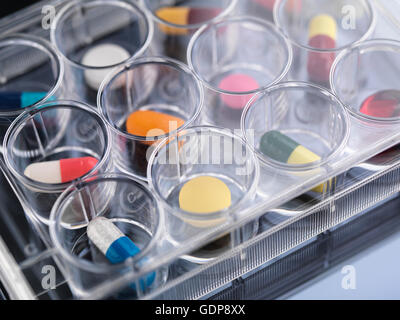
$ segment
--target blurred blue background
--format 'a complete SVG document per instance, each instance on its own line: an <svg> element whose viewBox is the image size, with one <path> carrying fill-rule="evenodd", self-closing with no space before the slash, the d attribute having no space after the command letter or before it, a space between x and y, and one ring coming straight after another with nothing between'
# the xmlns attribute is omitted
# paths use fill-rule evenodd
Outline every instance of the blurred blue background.
<svg viewBox="0 0 400 320"><path fill-rule="evenodd" d="M391 300L396 299L400 299L400 234L398 233L375 245L365 251L323 274L309 283L297 289L296 292L287 297L291 300L304 300L317 299L324 300L339 299L343 300L364 299L376 299L380 300L387 299ZM346 290L342 288L342 281L346 274L341 274L342 268L348 265L354 266L356 273L356 290Z"/></svg>

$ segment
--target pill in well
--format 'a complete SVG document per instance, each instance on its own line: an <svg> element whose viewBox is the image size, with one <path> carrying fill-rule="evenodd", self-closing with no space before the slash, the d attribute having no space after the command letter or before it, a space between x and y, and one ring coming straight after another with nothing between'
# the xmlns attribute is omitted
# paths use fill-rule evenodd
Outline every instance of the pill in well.
<svg viewBox="0 0 400 320"><path fill-rule="evenodd" d="M156 13L157 17L166 22L177 25L181 26L199 24L204 23L216 17L221 13L221 9L217 8L201 8L179 7L164 7L157 10ZM189 29L183 28L176 28L160 24L159 26L162 31L166 34L171 35L184 35L190 33Z"/></svg>
<svg viewBox="0 0 400 320"><path fill-rule="evenodd" d="M48 93L46 92L0 92L0 110L8 109L12 109L25 108L30 106L36 103L45 98ZM52 97L48 100L55 100Z"/></svg>
<svg viewBox="0 0 400 320"><path fill-rule="evenodd" d="M120 46L115 44L102 44L89 49L86 53L82 59L82 65L89 67L84 73L85 79L89 87L96 91L98 90L101 84L106 77L112 69L110 68L103 68L109 66L111 67L123 62L131 57L130 53L127 50ZM90 67L99 67L102 69L90 69Z"/></svg>
<svg viewBox="0 0 400 320"><path fill-rule="evenodd" d="M324 50L334 49L336 47L337 31L337 24L334 18L326 14L316 15L310 22L309 27L309 46L312 48ZM308 59L308 73L311 80L316 82L325 84L329 82L329 77L331 68L336 56L335 52L322 52L310 51Z"/></svg>
<svg viewBox="0 0 400 320"><path fill-rule="evenodd" d="M201 177L194 178L184 184L179 193L179 204L181 209L188 212L204 214L217 212L229 208L231 205L231 192L228 186L221 180L217 178L209 176L199 176Z"/></svg>
<svg viewBox="0 0 400 320"><path fill-rule="evenodd" d="M253 2L258 4L261 5L261 6L266 8L271 11L273 10L276 0L253 0Z"/></svg>
<svg viewBox="0 0 400 320"><path fill-rule="evenodd" d="M121 230L110 220L104 217L98 217L90 221L87 228L87 233L88 237L99 250L103 253L110 263L114 264L118 264L123 262L129 258L133 257L140 253L140 249L130 238L123 234ZM140 279L140 284L143 289L151 285L155 279L155 271L146 276L145 279ZM130 286L135 290L135 286L134 284Z"/></svg>
<svg viewBox="0 0 400 320"><path fill-rule="evenodd" d="M222 79L218 86L222 90L239 94L228 94L222 93L220 96L224 104L229 107L233 109L243 109L253 96L252 94L240 95L240 93L244 93L258 89L259 85L255 79L245 74L238 73L234 73Z"/></svg>
<svg viewBox="0 0 400 320"><path fill-rule="evenodd" d="M50 161L43 162L33 163L27 166L24 172L25 176L35 181L43 183L52 184L56 184L69 182L77 179L81 177L91 171L97 164L98 160L92 157L83 157L81 158L73 158Z"/></svg>
<svg viewBox="0 0 400 320"><path fill-rule="evenodd" d="M394 90L385 90L376 93L372 95L365 99L361 106L360 111L362 113L369 116L379 118L390 118L399 116L400 110L400 91Z"/></svg>
<svg viewBox="0 0 400 320"><path fill-rule="evenodd" d="M128 133L136 136L145 137L153 137L166 134L178 129L184 125L185 121L178 117L170 115L166 113L148 110L144 110L142 111L136 111L130 114L126 122L126 129Z"/></svg>
<svg viewBox="0 0 400 320"><path fill-rule="evenodd" d="M89 238L95 245L106 257L112 264L117 264L122 262L129 258L138 254L140 250L129 238L125 236L117 226L109 219L103 217L99 217L92 220L87 227L87 233Z"/></svg>
<svg viewBox="0 0 400 320"><path fill-rule="evenodd" d="M289 12L298 12L301 10L302 4L302 0L288 0L286 6L285 4L285 9ZM273 11L275 4L278 1L276 0L252 0L252 1L269 10L269 11Z"/></svg>
<svg viewBox="0 0 400 320"><path fill-rule="evenodd" d="M306 164L314 162L320 160L320 157L311 151L301 145L289 137L285 135L278 131L269 131L262 136L260 144L260 149L262 153L277 161L289 164Z"/></svg>
<svg viewBox="0 0 400 320"><path fill-rule="evenodd" d="M307 164L315 162L321 160L321 157L316 154L298 143L286 135L274 130L266 133L262 136L260 143L260 151L265 155L276 161L293 165ZM312 190L318 192L322 192L326 190L327 184L322 184ZM327 183L331 184L333 182L331 180Z"/></svg>
<svg viewBox="0 0 400 320"><path fill-rule="evenodd" d="M335 20L332 16L325 14L321 14L312 18L309 25L309 39L311 39L315 37L315 36L322 35L326 36L336 41L337 33L337 24Z"/></svg>

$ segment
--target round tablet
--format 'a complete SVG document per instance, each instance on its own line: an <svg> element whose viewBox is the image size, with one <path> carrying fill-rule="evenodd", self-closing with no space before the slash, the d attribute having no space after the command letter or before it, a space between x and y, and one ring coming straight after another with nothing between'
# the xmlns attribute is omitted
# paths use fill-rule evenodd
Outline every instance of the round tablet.
<svg viewBox="0 0 400 320"><path fill-rule="evenodd" d="M236 74L232 74L226 77L220 82L219 87L222 90L226 91L239 93L252 91L258 89L259 85L255 79L245 74L237 73ZM243 109L252 97L252 94L244 95L235 95L221 94L221 98L225 105L233 109Z"/></svg>
<svg viewBox="0 0 400 320"><path fill-rule="evenodd" d="M231 192L227 185L222 181L220 179L209 176L200 176L189 181L181 188L179 195L179 204L181 209L188 212L205 214L217 212L229 208L231 204Z"/></svg>
<svg viewBox="0 0 400 320"><path fill-rule="evenodd" d="M94 47L87 51L83 57L81 63L88 67L101 67L112 66L120 63L130 58L131 56L129 52L122 47L114 44L103 44ZM110 72L111 68L95 70L86 70L84 74L88 86L97 91L99 88L102 82Z"/></svg>

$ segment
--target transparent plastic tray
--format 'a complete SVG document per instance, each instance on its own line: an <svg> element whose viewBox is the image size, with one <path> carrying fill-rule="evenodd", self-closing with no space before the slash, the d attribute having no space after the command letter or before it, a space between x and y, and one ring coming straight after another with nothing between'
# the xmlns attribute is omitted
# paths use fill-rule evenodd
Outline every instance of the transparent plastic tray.
<svg viewBox="0 0 400 320"><path fill-rule="evenodd" d="M89 289L82 289L82 281L72 276L68 264L54 247L50 240L47 227L37 220L28 200L4 162L0 162L3 172L10 183L41 243L41 251L38 255L16 262L24 272L49 259L58 266L60 274L59 284L68 283L76 298L95 299L113 297L130 283L138 282L141 278L154 271L168 274L164 279L163 283L147 292L137 292L137 298L144 299L160 298L165 299L199 299L228 284L233 280L258 268L267 262L387 198L400 191L399 179L400 156L395 150L382 160L378 161L371 158L400 143L400 123L396 120L383 123L369 119L364 119L345 112L334 116L338 121L342 121L343 133L336 149L319 167L299 168L295 173L287 168L263 163L260 170L261 178L256 197L247 207L231 213L224 224L192 233L178 242L172 242L168 240L167 234L163 234L157 245L147 253L146 260L139 265L135 265L130 272L114 274ZM22 32L36 34L48 39L48 33L41 28L41 9L45 1L31 9L0 21L0 33ZM231 232L231 248L208 263L187 266L182 263L182 257ZM376 18L376 26L373 38L400 39L400 34L396 28L396 18L387 16L389 8L383 5L383 1L372 2ZM335 177L339 181L335 189L324 193L313 203L304 202L300 206L296 204L289 211L284 205ZM38 296L41 291L40 285L31 283L27 286L19 286L7 281L15 297ZM249 240L243 238L242 231L245 225L256 224L260 226L259 234ZM2 268L2 278L13 277L6 268ZM179 270L185 269L177 275L172 272L180 262ZM63 5L62 1L52 2L57 7ZM17 271L14 275L27 284ZM4 256L10 256L2 246ZM68 91L62 96L68 99ZM284 89L278 84L276 90ZM35 288L30 293L29 286Z"/></svg>

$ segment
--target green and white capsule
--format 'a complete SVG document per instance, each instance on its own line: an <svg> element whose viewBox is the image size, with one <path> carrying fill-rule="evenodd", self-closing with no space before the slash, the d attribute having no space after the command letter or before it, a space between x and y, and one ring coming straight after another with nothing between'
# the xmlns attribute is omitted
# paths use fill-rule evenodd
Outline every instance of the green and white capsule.
<svg viewBox="0 0 400 320"><path fill-rule="evenodd" d="M278 131L269 131L262 136L260 143L260 151L265 155L276 161L292 165L296 165L309 164L321 160L321 157L309 150L292 139ZM322 193L332 186L332 180L327 181L312 190L316 192Z"/></svg>

